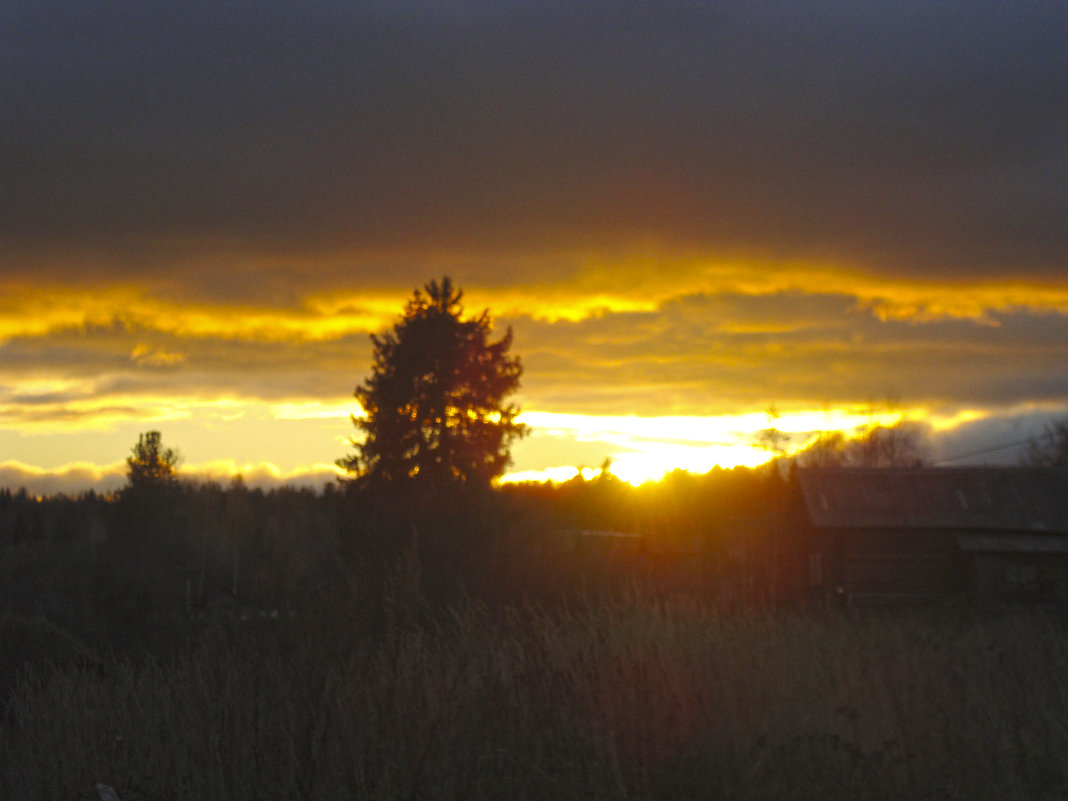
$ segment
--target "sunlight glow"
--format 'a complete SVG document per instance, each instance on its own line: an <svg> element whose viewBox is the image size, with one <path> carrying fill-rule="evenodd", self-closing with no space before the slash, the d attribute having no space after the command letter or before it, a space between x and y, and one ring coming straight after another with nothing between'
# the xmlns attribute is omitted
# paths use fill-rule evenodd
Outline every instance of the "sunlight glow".
<svg viewBox="0 0 1068 801"><path fill-rule="evenodd" d="M347 420L352 416L360 417L364 413L362 408L355 398L344 402L328 403L313 401L288 402L271 405L271 413L274 419L285 420L325 420L330 419Z"/></svg>
<svg viewBox="0 0 1068 801"><path fill-rule="evenodd" d="M612 461L610 472L617 477L635 486L661 479L666 474L678 469L700 474L718 467L733 467L740 466L753 467L768 461L769 453L752 445L714 445L703 449L671 444L646 443L640 452L625 454Z"/></svg>
<svg viewBox="0 0 1068 801"><path fill-rule="evenodd" d="M0 402L0 429L16 430L22 434L54 434L58 432L75 432L108 430L135 419L147 424L189 419L192 415L191 404L159 399L149 399L139 396L112 396L108 397L87 397L38 402L31 405L20 402Z"/></svg>
<svg viewBox="0 0 1068 801"><path fill-rule="evenodd" d="M768 461L773 455L757 444L758 433L772 425L790 436L787 453L800 451L819 431L843 431L848 437L869 424L892 425L903 418L923 419L923 410L881 411L867 407L853 406L836 409L786 411L772 421L765 412L712 416L663 416L655 417L582 415L531 411L522 413L518 420L531 426L532 436L559 440L562 452L568 441L603 444L606 459L611 459L610 472L616 477L635 485L657 480L676 469L702 474L716 467L757 466ZM558 465L540 470L527 469L506 475L502 481L565 481L577 475L578 468Z"/></svg>
<svg viewBox="0 0 1068 801"><path fill-rule="evenodd" d="M119 473L125 473L126 467L125 461L119 461L104 465L83 461L70 462L54 468L45 469L35 465L31 465L17 460L5 460L0 463L0 471L12 471L35 477L52 476L64 477L73 474L83 474L95 479L99 479Z"/></svg>
<svg viewBox="0 0 1068 801"><path fill-rule="evenodd" d="M102 465L81 461L66 463L54 468L46 469L16 460L6 460L0 463L0 486L12 489L26 489L31 495L40 496L62 494L74 495L91 489L100 492L111 492L121 487L125 482L126 463L122 461Z"/></svg>
<svg viewBox="0 0 1068 801"><path fill-rule="evenodd" d="M587 415L530 411L519 414L518 421L529 425L536 431L551 436L573 436L580 440L597 440L608 439L627 443L650 442L671 442L696 446L735 446L741 443L751 443L758 432L769 427L767 412L755 412L710 416L636 416ZM858 406L836 409L785 411L774 422L775 427L788 432L831 430L853 430L868 423L872 418L870 410ZM899 416L895 413L876 415L880 422L892 422Z"/></svg>
<svg viewBox="0 0 1068 801"><path fill-rule="evenodd" d="M241 463L226 459L183 466L180 472L182 478L226 482L240 476L245 483L251 486L279 485L289 482L311 485L333 480L347 475L334 464L319 463L308 465L302 465L286 470L271 462L249 462Z"/></svg>
<svg viewBox="0 0 1068 801"><path fill-rule="evenodd" d="M963 409L950 414L929 414L926 419L933 431L944 431L954 429L962 425L979 421L985 419L990 416L990 412L977 409Z"/></svg>
<svg viewBox="0 0 1068 801"><path fill-rule="evenodd" d="M555 483L563 483L580 476L585 480L591 480L597 477L600 471L593 468L577 468L573 466L556 466L538 470L525 470L506 474L500 480L501 484L529 482L541 483L547 481Z"/></svg>

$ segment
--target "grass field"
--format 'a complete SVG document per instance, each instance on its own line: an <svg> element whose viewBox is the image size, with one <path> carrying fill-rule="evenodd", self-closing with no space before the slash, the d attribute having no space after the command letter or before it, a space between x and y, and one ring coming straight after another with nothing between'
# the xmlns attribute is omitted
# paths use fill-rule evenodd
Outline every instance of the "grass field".
<svg viewBox="0 0 1068 801"><path fill-rule="evenodd" d="M122 800L365 799L1028 799L1065 798L1068 786L1068 632L1055 616L1018 612L914 611L861 619L820 611L725 613L706 605L635 598L562 611L524 610L492 615L472 606L432 622L394 627L385 636L348 641L340 625L313 634L294 631L208 632L193 651L164 661L126 657L98 665L34 670L16 685L0 736L0 797L19 801L94 798L96 781L114 786Z"/></svg>

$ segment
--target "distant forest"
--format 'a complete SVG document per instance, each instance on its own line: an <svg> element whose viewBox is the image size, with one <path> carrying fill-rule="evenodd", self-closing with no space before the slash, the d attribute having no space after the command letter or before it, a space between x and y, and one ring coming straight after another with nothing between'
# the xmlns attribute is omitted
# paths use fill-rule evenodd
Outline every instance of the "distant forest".
<svg viewBox="0 0 1068 801"><path fill-rule="evenodd" d="M185 632L211 620L274 620L359 610L360 625L373 627L402 603L405 614L423 614L467 596L490 604L560 599L598 587L656 580L650 565L685 567L693 586L722 592L742 580L741 563L753 559L754 532L782 525L790 479L773 470L737 468L698 475L677 471L654 485L635 488L606 472L591 480L576 479L560 484L523 484L416 495L346 491L345 485L328 485L321 493L308 489L251 490L238 478L229 484L172 482L162 486L130 484L119 493L37 498L24 491L0 490L0 613L45 619L92 645L157 650L179 642ZM745 572L746 593L757 592L758 574Z"/></svg>

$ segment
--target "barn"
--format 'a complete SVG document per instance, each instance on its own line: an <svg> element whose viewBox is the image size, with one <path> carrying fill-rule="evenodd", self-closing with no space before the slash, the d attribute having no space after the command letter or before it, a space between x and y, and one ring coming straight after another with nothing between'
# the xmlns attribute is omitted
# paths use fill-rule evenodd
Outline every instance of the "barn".
<svg viewBox="0 0 1068 801"><path fill-rule="evenodd" d="M809 598L837 599L852 605L930 603L965 594L993 602L1068 601L1068 470L1039 468L809 468L796 471L804 510L793 552L797 557L795 585Z"/></svg>

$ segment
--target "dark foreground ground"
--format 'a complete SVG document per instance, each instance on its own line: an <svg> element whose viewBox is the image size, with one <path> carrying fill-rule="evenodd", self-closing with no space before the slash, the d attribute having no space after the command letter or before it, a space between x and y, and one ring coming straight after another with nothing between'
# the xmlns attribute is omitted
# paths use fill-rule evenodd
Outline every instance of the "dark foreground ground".
<svg viewBox="0 0 1068 801"><path fill-rule="evenodd" d="M374 635L346 636L345 614L317 622L275 621L205 628L190 646L168 656L99 657L52 644L68 657L24 671L10 695L0 736L0 798L22 801L95 798L97 781L113 786L122 800L363 799L1053 799L1068 795L1068 632L1058 614L1030 611L929 610L859 618L824 611L726 612L706 603L632 598L549 610L485 611L474 605L424 620L399 611L388 627Z"/></svg>

